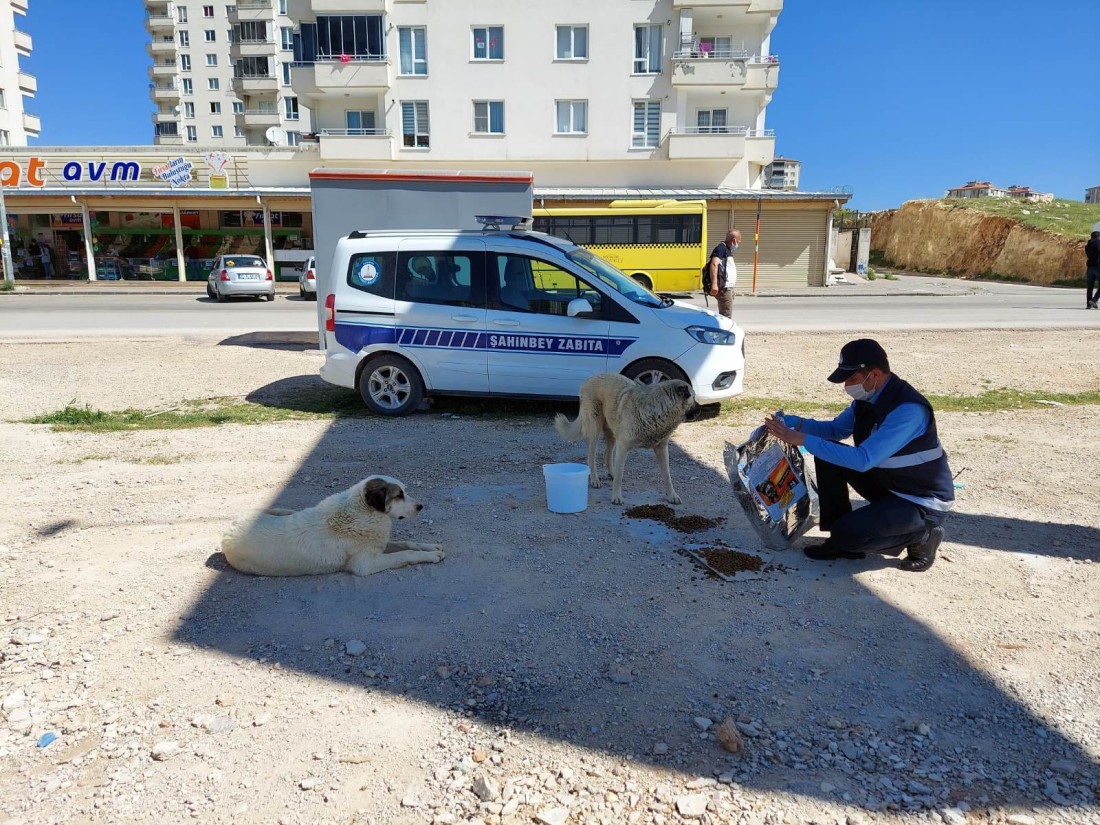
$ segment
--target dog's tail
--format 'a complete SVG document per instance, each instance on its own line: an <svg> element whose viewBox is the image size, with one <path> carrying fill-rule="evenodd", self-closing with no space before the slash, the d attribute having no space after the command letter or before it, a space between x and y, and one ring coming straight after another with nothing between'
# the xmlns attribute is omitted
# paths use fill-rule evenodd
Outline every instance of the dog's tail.
<svg viewBox="0 0 1100 825"><path fill-rule="evenodd" d="M561 437L566 440L571 441L581 438L583 434L581 420L579 415L576 420L570 421L565 414L559 413L555 416L554 423L555 428Z"/></svg>

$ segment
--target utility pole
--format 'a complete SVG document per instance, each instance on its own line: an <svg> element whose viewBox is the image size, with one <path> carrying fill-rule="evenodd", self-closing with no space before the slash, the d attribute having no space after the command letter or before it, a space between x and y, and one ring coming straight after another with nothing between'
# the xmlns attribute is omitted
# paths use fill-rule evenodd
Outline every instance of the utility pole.
<svg viewBox="0 0 1100 825"><path fill-rule="evenodd" d="M13 285L14 281L14 269L11 252L9 232L6 208L2 183L0 183L0 224L2 224L2 230L0 230L0 243L2 243L2 254L3 274L5 281Z"/></svg>

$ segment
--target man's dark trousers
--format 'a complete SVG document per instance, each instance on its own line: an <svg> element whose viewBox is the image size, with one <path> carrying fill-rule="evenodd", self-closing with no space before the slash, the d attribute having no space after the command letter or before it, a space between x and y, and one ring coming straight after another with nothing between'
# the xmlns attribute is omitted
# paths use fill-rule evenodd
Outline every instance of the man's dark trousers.
<svg viewBox="0 0 1100 825"><path fill-rule="evenodd" d="M898 553L909 545L922 541L930 529L945 521L946 513L930 510L893 494L865 474L833 464L815 456L815 464L820 510L820 530L830 532L829 545L845 552ZM849 495L848 485L869 502L866 506L853 510Z"/></svg>
<svg viewBox="0 0 1100 825"><path fill-rule="evenodd" d="M1100 266L1088 266L1086 272L1086 300L1087 304L1094 303L1100 300Z"/></svg>

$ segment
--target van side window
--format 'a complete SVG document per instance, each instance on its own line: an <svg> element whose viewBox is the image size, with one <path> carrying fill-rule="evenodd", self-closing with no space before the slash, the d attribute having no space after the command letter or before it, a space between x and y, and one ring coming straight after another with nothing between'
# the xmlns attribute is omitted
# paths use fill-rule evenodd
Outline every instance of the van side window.
<svg viewBox="0 0 1100 825"><path fill-rule="evenodd" d="M396 254L392 252L373 253L362 253L353 255L349 264L347 283L355 289L381 297L394 299L394 279Z"/></svg>
<svg viewBox="0 0 1100 825"><path fill-rule="evenodd" d="M566 316L569 301L581 296L589 300L596 314L600 314L601 294L575 275L551 263L539 259L521 255L499 253L491 255L489 271L495 275L497 292L496 301L498 308L510 311L524 311L547 315Z"/></svg>
<svg viewBox="0 0 1100 825"><path fill-rule="evenodd" d="M399 300L421 303L473 307L483 307L485 303L485 285L482 262L483 253L460 251L428 252L401 252L398 257L395 298Z"/></svg>

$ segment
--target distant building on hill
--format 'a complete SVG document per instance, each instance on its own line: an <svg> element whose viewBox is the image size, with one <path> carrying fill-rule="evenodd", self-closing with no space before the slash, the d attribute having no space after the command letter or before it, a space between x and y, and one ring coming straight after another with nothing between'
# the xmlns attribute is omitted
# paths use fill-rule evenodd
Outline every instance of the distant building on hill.
<svg viewBox="0 0 1100 825"><path fill-rule="evenodd" d="M1085 203L1100 204L1100 186L1096 186L1086 189L1085 198Z"/></svg>
<svg viewBox="0 0 1100 825"><path fill-rule="evenodd" d="M1026 186L1013 185L1008 187L999 187L987 181L972 180L967 182L964 186L948 189L945 194L945 198L957 198L961 199L990 197L995 198L1011 198L1034 202L1050 203L1053 199L1053 194L1037 192Z"/></svg>

